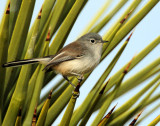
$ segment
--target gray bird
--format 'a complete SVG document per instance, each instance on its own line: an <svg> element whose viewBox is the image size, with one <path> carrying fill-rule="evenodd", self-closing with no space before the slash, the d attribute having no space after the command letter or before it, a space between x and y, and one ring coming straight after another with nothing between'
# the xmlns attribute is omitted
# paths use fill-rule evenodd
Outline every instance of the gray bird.
<svg viewBox="0 0 160 126"><path fill-rule="evenodd" d="M89 72L91 71L99 64L102 52L103 43L107 42L109 41L104 41L100 35L96 33L88 33L79 38L75 41L69 44L60 50L58 52L56 55L40 58L27 59L23 60L9 62L5 64L3 64L3 67L15 67L20 66L26 64L30 64L37 63L44 64L46 65L44 69L45 71L53 69L56 73L60 73L71 85L75 87L69 80L68 77L71 76L78 76L79 81L82 81L83 77L84 74Z"/></svg>

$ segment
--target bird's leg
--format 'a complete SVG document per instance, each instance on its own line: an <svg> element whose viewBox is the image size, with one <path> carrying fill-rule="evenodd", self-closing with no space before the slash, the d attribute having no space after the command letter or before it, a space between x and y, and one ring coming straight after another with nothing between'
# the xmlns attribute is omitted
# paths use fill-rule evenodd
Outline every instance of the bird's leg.
<svg viewBox="0 0 160 126"><path fill-rule="evenodd" d="M78 79L79 83L79 84L83 81L84 77L83 75L79 75L77 79Z"/></svg>
<svg viewBox="0 0 160 126"><path fill-rule="evenodd" d="M71 98L77 99L78 98L80 94L79 90L80 86L80 83L78 83L74 91L72 91L72 95L73 97Z"/></svg>
<svg viewBox="0 0 160 126"><path fill-rule="evenodd" d="M76 78L78 79L78 83L74 91L72 93L74 99L75 97L75 99L79 97L80 94L79 89L81 85L82 80L83 82L84 76L82 75L80 75ZM76 92L76 93L75 94L75 92Z"/></svg>
<svg viewBox="0 0 160 126"><path fill-rule="evenodd" d="M75 88L77 87L73 84L71 82L67 77L68 76L63 76L65 80L66 79L69 83L70 84Z"/></svg>
<svg viewBox="0 0 160 126"><path fill-rule="evenodd" d="M72 92L73 98L76 98L74 99L78 98L80 93L79 92L80 84L80 80L79 82L77 86L76 86L70 82L70 80L65 76L63 76L65 80L66 79L69 83L70 84L74 87L74 90ZM81 80L82 80L82 79L81 78ZM75 92L76 92L76 93L75 94Z"/></svg>

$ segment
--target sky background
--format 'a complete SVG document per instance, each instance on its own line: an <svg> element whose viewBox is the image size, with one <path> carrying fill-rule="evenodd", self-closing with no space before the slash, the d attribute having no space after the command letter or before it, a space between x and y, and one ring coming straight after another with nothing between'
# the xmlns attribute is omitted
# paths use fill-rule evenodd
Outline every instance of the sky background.
<svg viewBox="0 0 160 126"><path fill-rule="evenodd" d="M137 26L136 25L135 31L127 46L119 60L107 79L106 80L110 77L124 65L130 60L131 60L133 56L137 54L156 38L160 35L160 4L159 2ZM84 9L83 9L71 31L65 45L75 40L80 35L83 30L94 16L96 13L103 5L106 0L89 0ZM102 74L107 66L108 66L110 62L114 57L117 51L121 46L124 42L126 38L124 38L121 42L109 55L92 73L80 90L80 96L77 100L75 108L77 108L83 101L98 79ZM148 64L152 62L160 56L160 43L157 47L134 68L127 74L124 80L125 80L130 77L143 68ZM151 79L147 80L149 81L142 83L144 84L135 88L130 92L115 100L110 106L108 110L109 110L117 103L118 103L117 108L121 106L121 105L145 86ZM99 33L99 34L103 36L112 25L121 15L130 4L133 0L129 0L120 10L110 21ZM148 124L149 123L160 114L160 107L159 109L153 112L150 116L150 117L145 119L139 126L143 126ZM32 24L38 13L40 9L43 2L43 0L37 0L35 6L31 24ZM5 5L7 0L1 0L0 3L0 19L2 17ZM118 0L113 0L112 4L110 6L102 17L109 13L112 8L118 3ZM160 102L160 99L158 102L158 100L143 111L142 116L149 110ZM138 7L134 13L134 14L140 10L149 0L142 0L141 4ZM96 115L96 112L91 118L87 124L87 126L89 126L94 119ZM59 123L61 118L62 118L64 111L63 112L59 117L59 119L55 121L54 125L60 124ZM160 87L159 87L153 95L156 93L159 93ZM62 77L60 74L56 79L58 80ZM55 79L54 81L49 85L53 85L55 83ZM50 89L51 88L47 87L46 90ZM126 124L127 125L128 125L130 121ZM45 92L44 89L43 92Z"/></svg>

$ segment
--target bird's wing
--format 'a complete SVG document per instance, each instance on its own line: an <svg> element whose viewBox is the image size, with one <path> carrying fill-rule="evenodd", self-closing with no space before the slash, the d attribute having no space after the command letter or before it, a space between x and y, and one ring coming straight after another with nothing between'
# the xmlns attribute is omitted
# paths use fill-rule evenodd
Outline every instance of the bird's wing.
<svg viewBox="0 0 160 126"><path fill-rule="evenodd" d="M70 44L65 47L58 52L53 58L49 63L48 61L48 63L44 69L44 70L50 68L50 67L58 64L65 61L73 60L79 58L81 58L84 54L83 52L85 51L83 50L81 45L79 43L75 42L74 42Z"/></svg>

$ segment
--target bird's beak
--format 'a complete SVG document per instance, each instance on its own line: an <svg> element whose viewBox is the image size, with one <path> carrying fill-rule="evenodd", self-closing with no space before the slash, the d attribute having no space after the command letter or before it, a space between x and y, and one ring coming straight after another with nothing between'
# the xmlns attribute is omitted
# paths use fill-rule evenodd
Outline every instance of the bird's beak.
<svg viewBox="0 0 160 126"><path fill-rule="evenodd" d="M110 41L108 41L102 40L101 43L106 43Z"/></svg>

